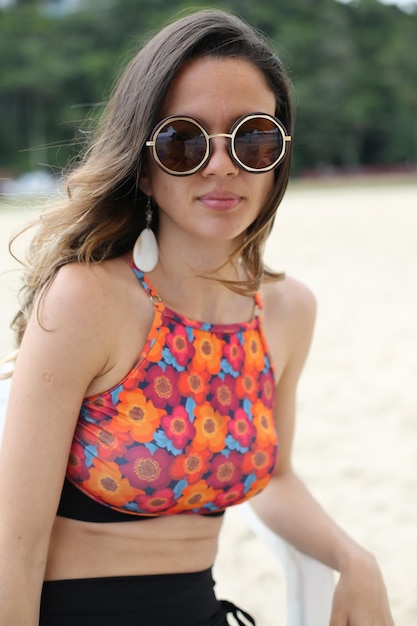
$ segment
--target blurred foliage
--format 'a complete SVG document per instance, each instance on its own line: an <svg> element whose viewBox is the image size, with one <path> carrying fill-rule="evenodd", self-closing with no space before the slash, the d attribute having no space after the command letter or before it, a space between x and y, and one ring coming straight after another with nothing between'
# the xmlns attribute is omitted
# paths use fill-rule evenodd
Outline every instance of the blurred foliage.
<svg viewBox="0 0 417 626"><path fill-rule="evenodd" d="M296 111L294 172L340 168L399 166L415 166L417 162L417 8L407 14L394 5L384 5L375 0L354 0L347 4L329 0L292 0L288 2L255 2L251 0L225 0L209 5L235 12L266 33L287 65L293 81ZM77 129L99 112L117 75L145 38L180 12L189 10L190 2L175 0L80 0L75 11L62 11L63 1L20 0L13 5L0 10L0 169L19 172L47 163L60 171L77 152ZM207 8L209 4L193 0L192 8Z"/></svg>

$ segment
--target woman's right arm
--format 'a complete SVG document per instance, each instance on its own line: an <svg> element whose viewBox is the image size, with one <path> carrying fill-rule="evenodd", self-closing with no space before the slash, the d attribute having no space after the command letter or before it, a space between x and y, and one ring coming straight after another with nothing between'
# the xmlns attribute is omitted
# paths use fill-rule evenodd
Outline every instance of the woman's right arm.
<svg viewBox="0 0 417 626"><path fill-rule="evenodd" d="M9 626L38 626L40 599L51 531L58 505L72 439L81 403L90 382L106 369L109 356L108 323L105 313L105 288L101 279L102 270L72 264L61 269L42 300L39 311L32 314L20 348L13 376L0 452L0 623Z"/></svg>

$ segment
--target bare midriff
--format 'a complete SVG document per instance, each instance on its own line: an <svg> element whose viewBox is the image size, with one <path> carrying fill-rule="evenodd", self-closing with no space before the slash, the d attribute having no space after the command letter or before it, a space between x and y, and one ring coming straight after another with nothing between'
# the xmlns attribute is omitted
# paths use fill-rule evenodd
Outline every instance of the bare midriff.
<svg viewBox="0 0 417 626"><path fill-rule="evenodd" d="M45 580L51 580L174 573L184 573L204 570L213 564L217 551L218 537L222 523L222 517L210 518L200 515L178 515L153 518L142 521L107 523L92 523L57 517L52 531L45 576Z"/></svg>

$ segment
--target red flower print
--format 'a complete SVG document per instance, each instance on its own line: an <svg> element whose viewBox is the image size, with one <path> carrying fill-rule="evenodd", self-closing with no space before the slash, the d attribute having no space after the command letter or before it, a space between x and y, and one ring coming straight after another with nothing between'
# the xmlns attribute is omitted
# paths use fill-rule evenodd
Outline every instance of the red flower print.
<svg viewBox="0 0 417 626"><path fill-rule="evenodd" d="M74 482L78 482L83 481L89 478L89 472L86 466L86 461L85 452L83 446L74 439L71 449L68 462L67 471L68 475ZM79 429L76 430L75 437L79 438Z"/></svg>
<svg viewBox="0 0 417 626"><path fill-rule="evenodd" d="M182 494L178 500L178 504L171 512L179 512L196 509L201 509L205 505L214 501L216 496L216 491L209 487L205 481L201 480L199 482L184 488Z"/></svg>
<svg viewBox="0 0 417 626"><path fill-rule="evenodd" d="M208 468L208 466L213 454L210 450L205 450L197 451L190 446L186 449L185 453L176 457L170 469L170 474L173 479L178 480L186 479L189 484L193 484L199 481Z"/></svg>
<svg viewBox="0 0 417 626"><path fill-rule="evenodd" d="M275 444L277 441L277 437L275 427L271 410L266 407L259 399L258 401L253 404L252 411L254 418L254 423L257 433L257 441L260 446L271 444Z"/></svg>
<svg viewBox="0 0 417 626"><path fill-rule="evenodd" d="M259 385L261 392L260 400L269 408L273 408L274 397L274 393L275 389L274 386L274 382L272 374L269 371L268 374L262 374L259 383Z"/></svg>
<svg viewBox="0 0 417 626"><path fill-rule="evenodd" d="M178 405L180 401L180 397L177 385L177 374L173 368L169 366L164 369L160 366L155 364L147 371L145 380L149 383L145 393L149 400L158 408L165 408L167 405L174 406Z"/></svg>
<svg viewBox="0 0 417 626"><path fill-rule="evenodd" d="M239 408L236 411L233 418L228 422L228 430L235 440L240 444L242 448L249 448L256 436L256 430L254 424L249 419L245 411Z"/></svg>
<svg viewBox="0 0 417 626"><path fill-rule="evenodd" d="M134 393L127 391L123 391L119 396L118 413L112 421L112 426L116 432L129 432L134 440L138 442L144 443L152 441L156 429L159 427L161 418L166 412L157 408L141 393Z"/></svg>
<svg viewBox="0 0 417 626"><path fill-rule="evenodd" d="M110 426L107 428L102 428L88 423L84 423L83 430L83 438L86 443L95 446L97 449L97 457L104 460L112 461L119 457L123 457L126 451L126 446L132 443L132 439L128 433L118 432L113 432Z"/></svg>
<svg viewBox="0 0 417 626"><path fill-rule="evenodd" d="M239 398L244 399L249 399L252 403L257 399L258 391L256 378L258 378L254 374L248 371L244 371L236 380L236 393Z"/></svg>
<svg viewBox="0 0 417 626"><path fill-rule="evenodd" d="M141 495L136 498L136 502L141 510L139 511L149 514L159 514L171 509L171 507L175 505L175 499L174 492L170 489L164 489L155 492L152 496L145 495Z"/></svg>
<svg viewBox="0 0 417 626"><path fill-rule="evenodd" d="M244 348L246 356L246 361L250 370L254 369L261 372L264 368L264 350L262 344L260 335L258 329L247 331L245 339Z"/></svg>
<svg viewBox="0 0 417 626"><path fill-rule="evenodd" d="M236 335L232 335L230 339L229 343L225 344L223 350L223 354L225 358L235 372L240 372L244 359L244 351L243 347L241 343Z"/></svg>
<svg viewBox="0 0 417 626"><path fill-rule="evenodd" d="M172 441L174 446L179 450L183 449L189 440L193 438L195 433L195 427L190 421L187 412L183 406L178 406L173 409L172 415L165 415L161 420L161 425L164 430L166 437Z"/></svg>
<svg viewBox="0 0 417 626"><path fill-rule="evenodd" d="M216 489L222 489L228 486L235 484L240 481L242 476L240 470L241 458L242 458L240 454L236 452L231 452L227 457L223 454L216 456L214 460L211 462L210 467L211 474L207 479L207 483Z"/></svg>
<svg viewBox="0 0 417 626"><path fill-rule="evenodd" d="M99 459L95 459L93 465L90 469L90 476L89 480L84 482L83 485L87 493L91 494L100 500L114 507L122 507L133 500L137 494L137 490L132 488L127 479L122 477L118 464L111 462L103 462Z"/></svg>
<svg viewBox="0 0 417 626"><path fill-rule="evenodd" d="M227 507L238 503L243 500L245 496L243 483L237 483L227 490L220 492L217 496L214 503L218 509L223 509Z"/></svg>
<svg viewBox="0 0 417 626"><path fill-rule="evenodd" d="M117 414L117 409L112 400L110 394L105 396L98 396L92 399L85 401L81 408L80 414L82 418L86 414L91 419L96 422L110 418Z"/></svg>
<svg viewBox="0 0 417 626"><path fill-rule="evenodd" d="M186 328L177 324L174 331L167 335L166 340L167 345L172 355L180 366L185 366L192 358L194 356L195 350L194 346L190 342L188 338Z"/></svg>
<svg viewBox="0 0 417 626"><path fill-rule="evenodd" d="M245 455L242 464L242 470L244 474L248 474L255 473L258 478L262 478L267 475L273 472L277 461L277 456L278 454L276 445L270 445L266 447L258 447Z"/></svg>
<svg viewBox="0 0 417 626"><path fill-rule="evenodd" d="M227 434L227 425L230 418L223 416L213 409L214 408L208 402L196 407L194 412L196 416L194 424L196 431L196 435L194 441L194 448L197 450L203 450L207 448L214 452L220 452L225 446L225 438Z"/></svg>
<svg viewBox="0 0 417 626"><path fill-rule="evenodd" d="M208 393L209 389L208 381L210 377L209 372L199 371L190 371L184 370L180 375L178 381L178 388L181 395L187 397L191 396L197 404L201 404L205 399Z"/></svg>
<svg viewBox="0 0 417 626"><path fill-rule="evenodd" d="M222 353L222 349L224 341L217 338L214 334L203 331L199 331L195 331L196 336L194 344L195 349L195 353L193 361L193 368L198 371L206 370L211 374L215 374L219 372L221 363Z"/></svg>
<svg viewBox="0 0 417 626"><path fill-rule="evenodd" d="M146 448L141 446L135 446L126 452L125 459L128 463L123 465L123 472L127 477L131 485L140 489L145 489L150 486L153 489L161 489L166 487L170 480L167 470L172 459L165 449L158 449L153 453Z"/></svg>
<svg viewBox="0 0 417 626"><path fill-rule="evenodd" d="M226 375L223 380L219 378L214 379L211 388L213 395L211 402L213 407L223 415L228 415L236 409L238 405L238 399L235 392L235 380L232 376Z"/></svg>

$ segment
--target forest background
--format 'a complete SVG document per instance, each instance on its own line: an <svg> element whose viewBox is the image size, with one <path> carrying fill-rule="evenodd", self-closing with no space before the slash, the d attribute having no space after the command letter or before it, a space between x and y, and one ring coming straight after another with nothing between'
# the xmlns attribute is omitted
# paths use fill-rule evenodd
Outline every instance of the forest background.
<svg viewBox="0 0 417 626"><path fill-rule="evenodd" d="M97 118L116 78L147 36L179 13L198 8L218 7L237 13L265 32L288 67L293 81L296 111L294 175L351 171L417 170L417 5L411 2L407 12L394 5L382 4L376 0L354 0L344 3L333 0L220 0L214 2L167 0L58 0L45 2L33 0L0 2L0 177L16 176L20 173L46 166L57 175L79 151L91 121Z"/></svg>

